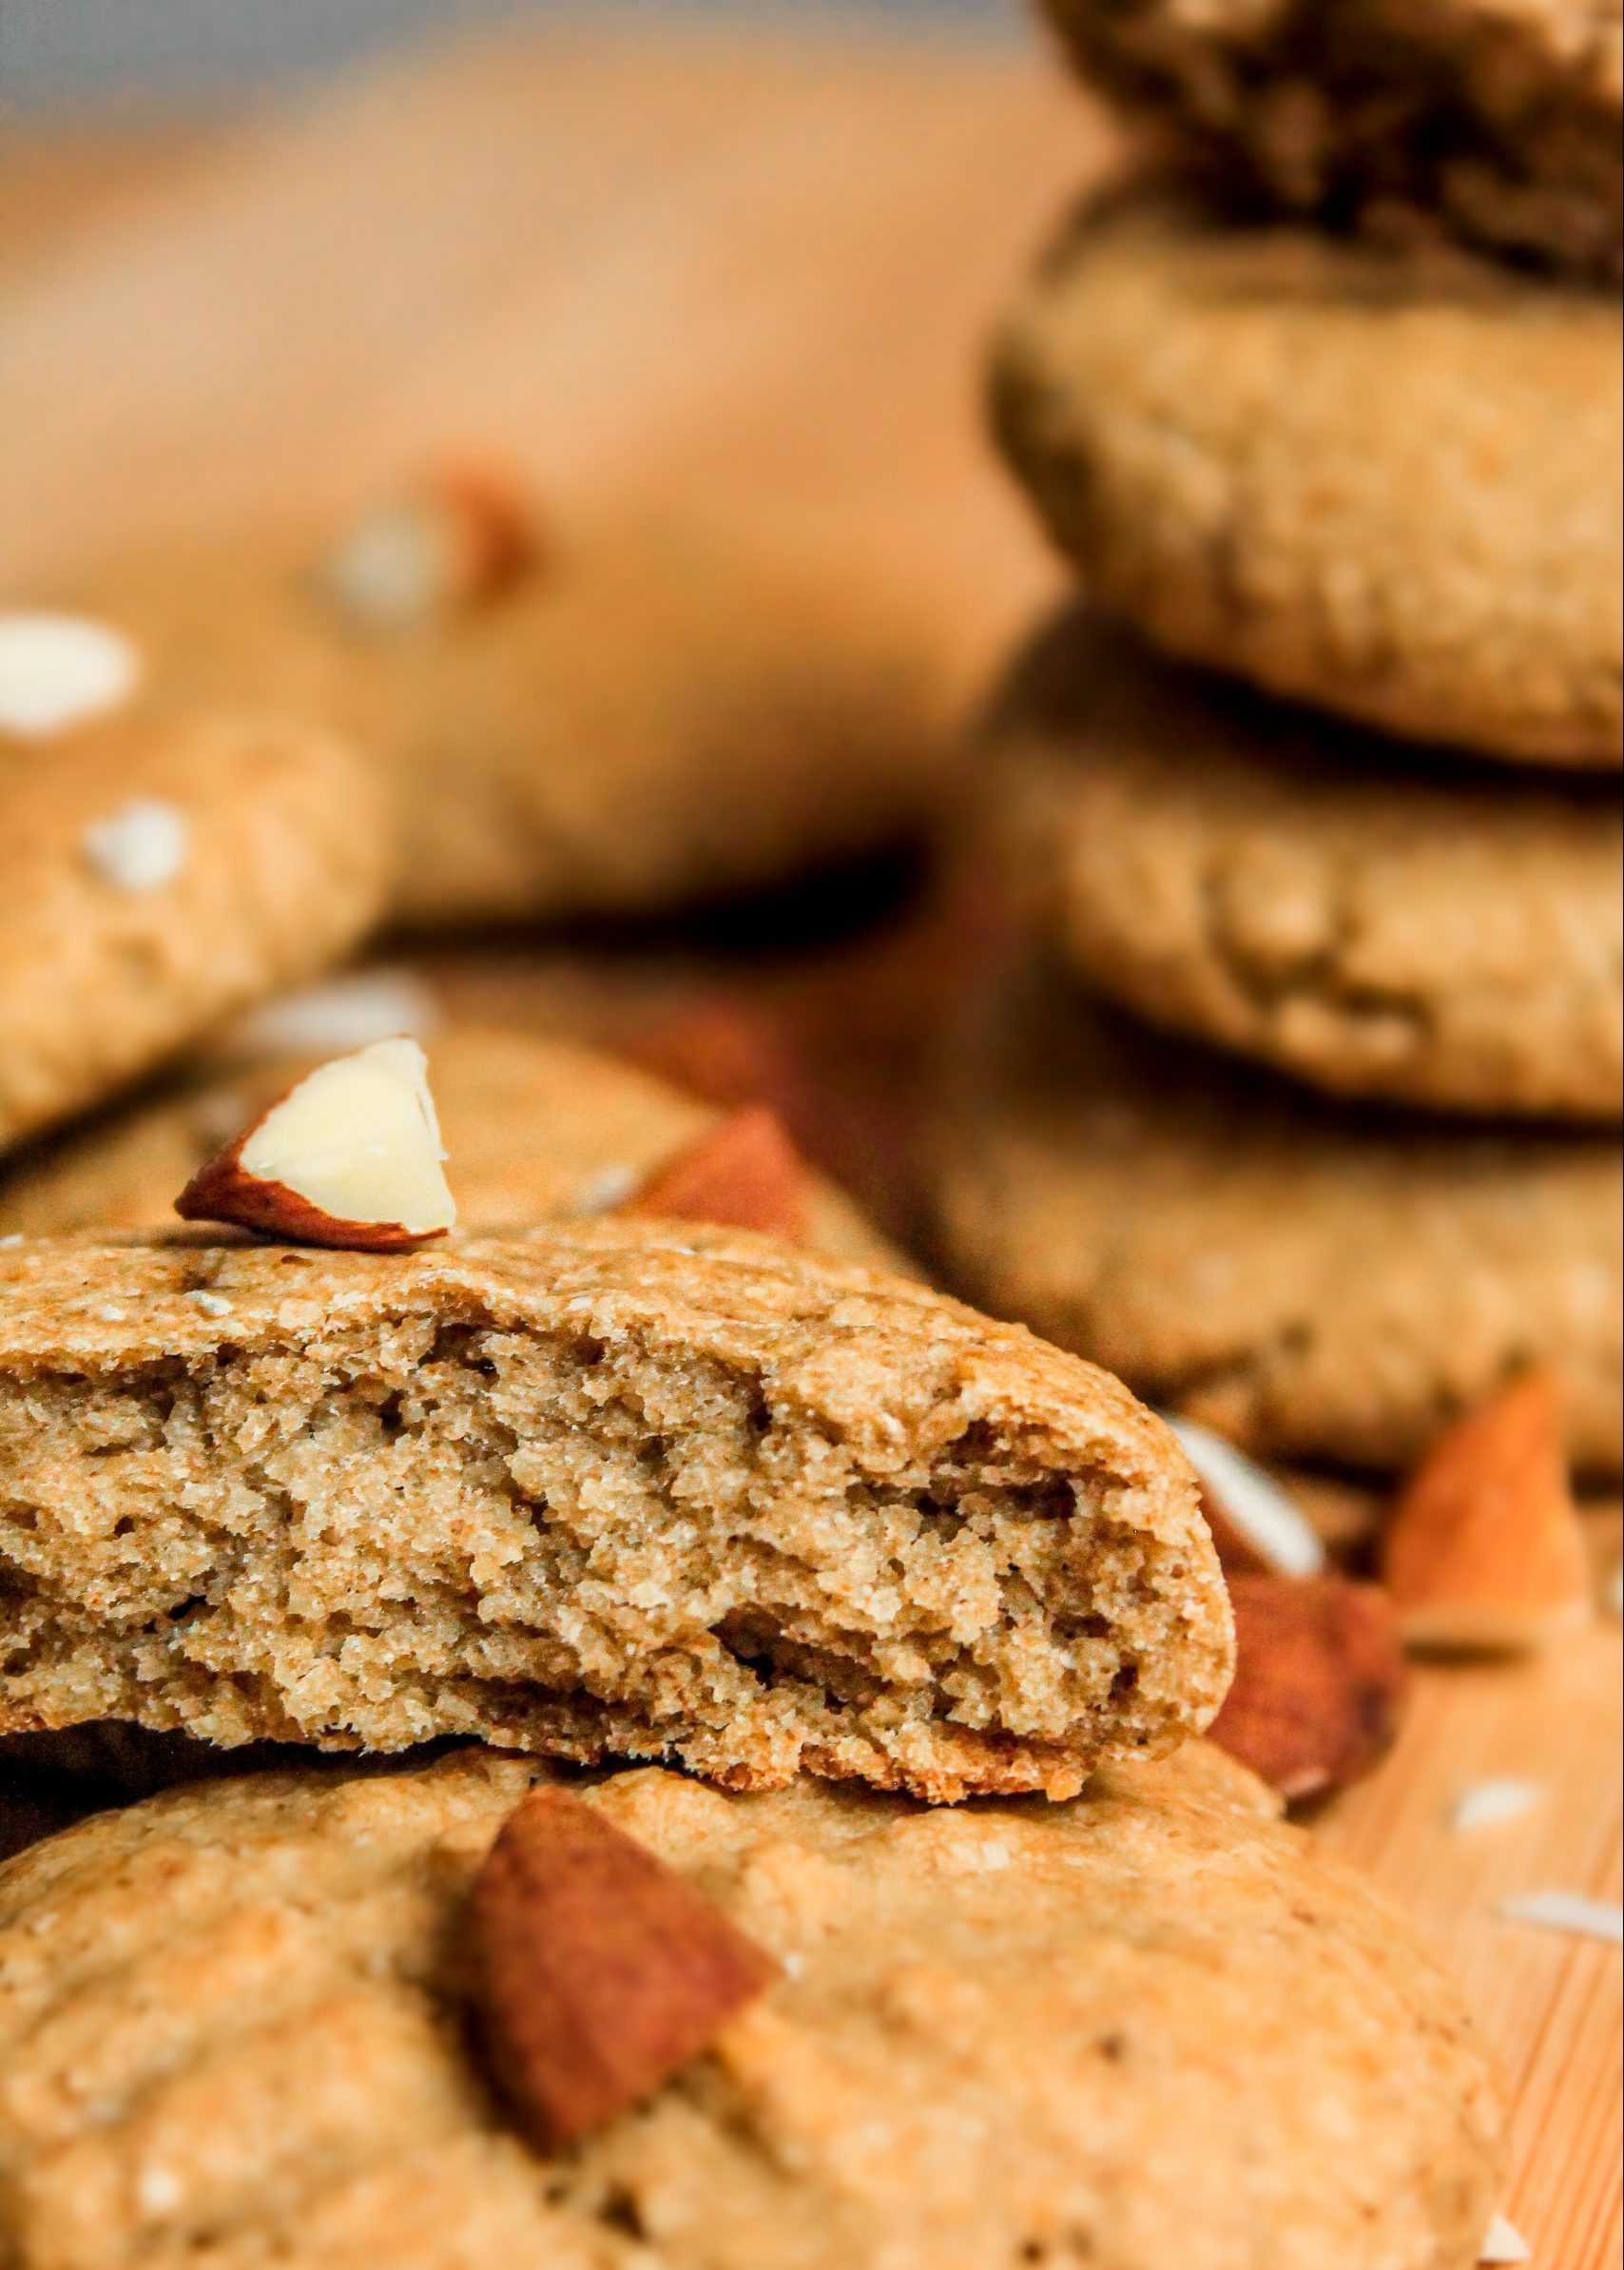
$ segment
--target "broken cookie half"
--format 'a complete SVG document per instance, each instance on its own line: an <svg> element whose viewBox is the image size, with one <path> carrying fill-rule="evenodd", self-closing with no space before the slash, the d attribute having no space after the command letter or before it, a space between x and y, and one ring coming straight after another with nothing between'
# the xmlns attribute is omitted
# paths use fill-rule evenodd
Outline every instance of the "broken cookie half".
<svg viewBox="0 0 1624 2270"><path fill-rule="evenodd" d="M0 1254L0 1732L123 1717L234 1746L259 1737L387 1752L447 1735L574 1758L667 1757L735 1789L777 1787L803 1769L952 1801L979 1792L1074 1794L1098 1759L1167 1749L1212 1718L1231 1674L1232 1624L1192 1473L1167 1429L1108 1374L915 1286L826 1268L764 1239L626 1219L382 1255L184 1242L37 1241Z"/></svg>

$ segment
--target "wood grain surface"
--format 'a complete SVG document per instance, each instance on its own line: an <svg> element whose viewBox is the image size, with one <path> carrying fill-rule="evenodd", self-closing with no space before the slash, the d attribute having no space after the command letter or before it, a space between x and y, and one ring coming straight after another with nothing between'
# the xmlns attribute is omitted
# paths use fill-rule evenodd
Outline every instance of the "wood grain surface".
<svg viewBox="0 0 1624 2270"><path fill-rule="evenodd" d="M42 591L77 561L173 534L338 508L427 451L473 445L513 457L570 514L681 508L830 527L912 576L954 686L972 692L1055 578L980 438L976 367L985 324L1031 247L1109 153L1105 129L1034 52L667 29L505 37L411 56L275 114L220 126L13 141L0 201L0 580L12 595ZM1604 1609L1594 1631L1536 1664L1424 1670L1402 1745L1375 1778L1330 1808L1317 1831L1416 1918L1469 1989L1514 2093L1517 2169L1507 2205L1541 2270L1601 2270L1620 2259L1620 1965L1617 1950L1505 1921L1501 1899L1553 1888L1617 1900L1621 1888L1619 1628ZM1464 1837L1449 1822L1462 1788L1499 1775L1537 1782L1542 1801L1519 1820ZM1618 1521L1597 1517L1597 1563L1615 1561ZM467 980L488 1009L502 979Z"/></svg>

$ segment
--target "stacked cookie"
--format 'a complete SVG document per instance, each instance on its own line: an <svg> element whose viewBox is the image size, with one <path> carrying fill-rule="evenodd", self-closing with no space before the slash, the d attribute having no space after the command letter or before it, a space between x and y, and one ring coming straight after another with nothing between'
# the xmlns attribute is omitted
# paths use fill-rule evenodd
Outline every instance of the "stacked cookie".
<svg viewBox="0 0 1624 2270"><path fill-rule="evenodd" d="M1495 2087L1457 2000L1393 1918L1316 1852L1254 1777L1203 1741L1233 1660L1226 1590L1191 1474L1169 1430L1103 1372L918 1287L672 1215L660 1212L387 1251L337 1250L205 1239L28 1240L0 1254L0 1728L81 1739L108 1719L235 1748L274 1739L278 1770L187 1785L69 1828L0 1869L0 2251L19 2270L96 2270L169 2260L600 2270L952 2270L1083 2259L1109 2270L1226 2270L1258 2260L1470 2270L1498 2191L1504 2158ZM400 1752L445 1736L466 1746L384 1773L321 1763L321 1752Z"/></svg>
<svg viewBox="0 0 1624 2270"><path fill-rule="evenodd" d="M1610 1473L1620 1464L1621 713L1620 398L1617 11L1484 5L1178 8L1167 0L1052 0L1076 57L1152 127L1153 159L1072 222L1013 309L998 349L995 405L1004 450L1088 593L1035 641L996 708L987 762L1040 952L1006 984L964 1051L942 1175L941 1220L960 1272L984 1297L1263 1452L1388 1467L1416 1456L1448 1417L1531 1364L1559 1375L1578 1463Z"/></svg>

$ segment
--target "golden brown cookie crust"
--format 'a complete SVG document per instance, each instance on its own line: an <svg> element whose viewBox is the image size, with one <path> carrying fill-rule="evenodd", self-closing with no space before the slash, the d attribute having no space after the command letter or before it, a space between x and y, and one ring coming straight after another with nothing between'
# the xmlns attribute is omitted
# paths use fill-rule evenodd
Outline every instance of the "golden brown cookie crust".
<svg viewBox="0 0 1624 2270"><path fill-rule="evenodd" d="M234 1011L319 972L359 940L383 906L390 853L372 774L343 744L310 726L279 719L152 707L55 737L26 740L0 734L0 1148L92 1103L162 1062ZM167 866L121 871L115 830L161 827Z"/></svg>
<svg viewBox="0 0 1624 2270"><path fill-rule="evenodd" d="M988 728L989 790L1013 804L1016 862L1059 956L1100 991L1150 1019L1271 1063L1323 1090L1486 1114L1616 1123L1624 1098L1624 838L1616 788L1436 762L1171 664L1079 609L1054 621L1019 665Z"/></svg>
<svg viewBox="0 0 1624 2270"><path fill-rule="evenodd" d="M1605 279L1624 267L1624 78L1618 0L1044 0L1047 12L1081 68L1155 133L1163 147L1206 165L1286 208L1331 225L1363 225L1384 234L1442 228L1490 251Z"/></svg>
<svg viewBox="0 0 1624 2270"><path fill-rule="evenodd" d="M1256 2262L1343 2270L1468 2270L1497 2199L1500 2118L1481 2054L1455 1997L1401 1927L1350 1875L1321 1863L1247 1775L1201 1746L1102 1776L1073 1805L923 1813L901 1800L801 1783L773 1795L732 1799L660 1771L620 1775L588 1798L700 1886L783 1965L783 1978L648 2105L548 2163L513 2133L470 2045L467 1904L475 1868L536 1769L479 1753L390 1777L270 1776L174 1795L85 1824L0 1872L0 2243L19 2270L104 2270L192 2259L226 2270L283 2258L331 2270L960 2270L1085 2258L1097 2270L1249 2270Z"/></svg>
<svg viewBox="0 0 1624 2270"><path fill-rule="evenodd" d="M1150 1400L1182 1409L1258 1452L1384 1470L1409 1465L1440 1430L1512 1372L1537 1363L1562 1380L1575 1459L1601 1476L1621 1465L1621 1173L1616 1138L1472 1130L1415 1116L1333 1107L1270 1075L1127 1027L1055 975L1026 970L996 990L951 1074L938 1137L938 1227L955 1283L972 1296L1117 1370Z"/></svg>
<svg viewBox="0 0 1624 2270"><path fill-rule="evenodd" d="M1616 300L1503 273L1460 256L1344 244L1299 228L1229 224L1209 209L1141 186L1085 212L1027 287L1005 325L996 362L996 415L1003 445L1057 542L1079 565L1095 598L1174 652L1398 734L1514 759L1616 768L1624 752L1624 328Z"/></svg>
<svg viewBox="0 0 1624 2270"><path fill-rule="evenodd" d="M475 1024L455 1024L430 1034L425 1046L450 1182L465 1227L489 1230L600 1214L622 1203L653 1172L714 1129L724 1115L658 1077L604 1052L566 1039ZM315 1064L309 1057L215 1067L157 1098L19 1154L0 1174L0 1233L35 1237L172 1229L175 1198L203 1165ZM827 1260L908 1274L913 1267L875 1230L846 1194L823 1176L809 1174L807 1250Z"/></svg>
<svg viewBox="0 0 1624 2270"><path fill-rule="evenodd" d="M1073 1792L1099 1756L1164 1748L1211 1718L1232 1662L1228 1604L1189 1468L1168 1431L1111 1377L914 1285L831 1268L765 1242L681 1225L600 1221L385 1257L242 1246L46 1241L0 1251L0 1564L8 1653L0 1677L0 1732L126 1717L230 1745L262 1737L387 1751L453 1733L570 1757L667 1756L735 1787L772 1786L805 1769L952 1800L980 1791Z"/></svg>

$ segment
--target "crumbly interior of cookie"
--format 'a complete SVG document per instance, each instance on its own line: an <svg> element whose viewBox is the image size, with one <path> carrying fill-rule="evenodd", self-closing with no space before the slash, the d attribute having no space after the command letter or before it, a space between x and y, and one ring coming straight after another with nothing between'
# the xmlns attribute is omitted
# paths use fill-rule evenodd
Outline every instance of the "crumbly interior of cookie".
<svg viewBox="0 0 1624 2270"><path fill-rule="evenodd" d="M1190 1669L1190 1603L1207 1600L1189 1535L1137 1520L1131 1489L1062 1461L1034 1434L945 1406L894 1426L895 1458L867 1451L744 1365L639 1339L448 1321L433 1313L369 1318L304 1339L268 1332L208 1354L97 1373L48 1368L0 1379L0 1716L14 1728L124 1717L232 1744L263 1737L390 1750L448 1734L578 1757L671 1756L737 1788L779 1785L803 1768L952 1798L980 1788L1074 1790L1101 1752L1163 1745L1217 1704L1222 1652Z"/></svg>

